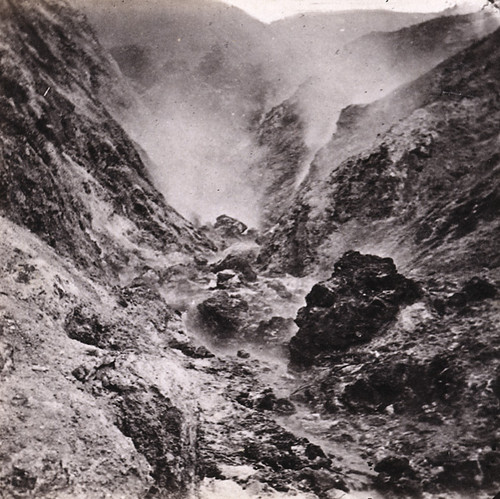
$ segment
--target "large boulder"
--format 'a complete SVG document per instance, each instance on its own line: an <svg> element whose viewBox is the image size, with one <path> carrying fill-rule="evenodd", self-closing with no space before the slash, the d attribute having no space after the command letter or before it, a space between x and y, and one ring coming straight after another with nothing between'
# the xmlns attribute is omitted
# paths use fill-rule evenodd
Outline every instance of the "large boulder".
<svg viewBox="0 0 500 499"><path fill-rule="evenodd" d="M225 270L232 270L237 272L241 275L243 279L249 282L253 282L257 280L257 275L254 271L249 261L245 256L241 255L237 255L229 254L222 260L211 266L211 270L216 273Z"/></svg>
<svg viewBox="0 0 500 499"><path fill-rule="evenodd" d="M346 349L354 345L368 341L395 319L400 307L414 302L421 294L419 287L415 282L398 273L392 259L369 255L364 255L354 251L349 251L335 264L332 276L327 280L314 285L311 291L306 297L306 306L299 310L296 320L299 330L290 343L290 353L292 362L296 364L310 365L323 354Z"/></svg>
<svg viewBox="0 0 500 499"><path fill-rule="evenodd" d="M209 223L200 227L200 231L209 239L215 243L219 250L225 249L238 242L251 240L255 239L258 235L254 229L248 229L247 225L240 221L227 215L220 215L213 224Z"/></svg>
<svg viewBox="0 0 500 499"><path fill-rule="evenodd" d="M221 338L226 338L234 336L244 325L249 306L247 302L238 296L231 295L225 291L218 291L212 296L198 305L198 311L203 327L216 337Z"/></svg>
<svg viewBox="0 0 500 499"><path fill-rule="evenodd" d="M102 348L109 346L109 339L111 335L110 327L102 323L97 315L86 309L81 304L72 310L67 316L64 325L65 331L69 338L73 339L85 344L96 346Z"/></svg>
<svg viewBox="0 0 500 499"><path fill-rule="evenodd" d="M183 497L186 492L185 487L190 469L189 457L186 457L187 448L183 430L185 424L183 412L175 406L172 401L153 387L132 387L116 400L117 412L117 425L120 431L133 442L135 448L144 456L151 467L151 476L154 480L154 484L149 491L148 496Z"/></svg>
<svg viewBox="0 0 500 499"><path fill-rule="evenodd" d="M222 235L223 237L238 238L247 230L247 226L242 222L238 220L227 215L218 216L214 225L214 229Z"/></svg>

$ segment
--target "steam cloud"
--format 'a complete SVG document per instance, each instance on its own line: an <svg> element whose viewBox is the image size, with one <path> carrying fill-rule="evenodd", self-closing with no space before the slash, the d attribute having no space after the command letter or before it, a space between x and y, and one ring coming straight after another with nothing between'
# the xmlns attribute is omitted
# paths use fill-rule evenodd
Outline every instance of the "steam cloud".
<svg viewBox="0 0 500 499"><path fill-rule="evenodd" d="M234 117L216 113L188 100L172 102L169 98L157 104L154 119L145 123L136 139L145 149L154 162L152 175L158 187L165 195L168 202L189 219L203 223L212 221L222 213L238 218L248 225L256 227L259 223L259 187L251 180L252 163L261 159L262 153L254 142L252 135L242 127Z"/></svg>
<svg viewBox="0 0 500 499"><path fill-rule="evenodd" d="M418 36L407 37L415 46L405 46L401 35L367 34L373 30L389 31L427 20L431 15L398 14L386 12L327 14L302 16L266 25L251 18L238 9L207 0L156 0L143 8L141 3L128 0L117 10L101 7L99 3L73 0L85 9L108 47L130 47L133 57L125 58L120 65L123 71L139 81L149 110L141 116L133 116L126 125L154 162L151 174L169 203L193 221L208 222L223 213L236 217L251 226L259 226L261 197L265 187L256 173L265 165L265 151L257 145L255 130L260 116L277 104L292 97L306 127L304 140L309 149L307 163L331 139L340 111L349 104L370 102L385 95L402 83L413 79L449 55L442 48L440 29L435 32L435 46L418 46ZM479 17L468 28L472 37L492 31L491 20ZM296 185L307 175L308 165L304 164ZM425 44L432 39L427 31Z"/></svg>

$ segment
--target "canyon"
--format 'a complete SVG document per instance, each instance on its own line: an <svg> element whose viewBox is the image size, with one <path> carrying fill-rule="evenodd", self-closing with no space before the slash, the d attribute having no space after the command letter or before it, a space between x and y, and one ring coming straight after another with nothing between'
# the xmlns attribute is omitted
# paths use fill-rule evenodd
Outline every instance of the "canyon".
<svg viewBox="0 0 500 499"><path fill-rule="evenodd" d="M467 14L452 10L430 15L379 12L306 15L265 25L235 8L209 1L153 2L147 10L131 0L120 7L76 0L0 0L0 497L261 498L349 499L494 497L500 485L500 337L498 333L498 270L500 127L500 17L495 3Z"/></svg>

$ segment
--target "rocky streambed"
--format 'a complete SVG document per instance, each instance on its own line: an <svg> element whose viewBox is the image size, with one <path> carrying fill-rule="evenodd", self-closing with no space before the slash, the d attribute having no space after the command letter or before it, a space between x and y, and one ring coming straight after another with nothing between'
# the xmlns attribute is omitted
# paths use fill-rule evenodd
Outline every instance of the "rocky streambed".
<svg viewBox="0 0 500 499"><path fill-rule="evenodd" d="M461 282L401 274L390 259L349 251L337 262L330 277L303 278L265 273L259 269L254 235L228 238L220 253L183 259L152 254L148 264L132 269L120 285L99 284L60 259L29 234L3 221L6 236L0 247L5 263L0 298L2 402L9 419L2 418L3 449L2 497L87 497L91 493L104 498L103 490L122 497L303 497L307 498L448 497L489 497L498 485L499 468L498 439L499 373L495 361L500 347L492 331L497 310L497 284L486 276L465 276Z"/></svg>
<svg viewBox="0 0 500 499"><path fill-rule="evenodd" d="M187 343L170 344L189 358L189 367L200 384L200 429L198 472L201 497L254 497L262 495L320 497L478 497L496 490L499 461L496 427L498 418L498 372L480 359L494 359L499 345L480 340L490 336L496 309L496 286L482 276L465 279L462 283L407 277L398 272L391 259L349 251L337 262L328 280L259 273L254 243L238 241L202 265L205 282L191 296L183 315Z"/></svg>

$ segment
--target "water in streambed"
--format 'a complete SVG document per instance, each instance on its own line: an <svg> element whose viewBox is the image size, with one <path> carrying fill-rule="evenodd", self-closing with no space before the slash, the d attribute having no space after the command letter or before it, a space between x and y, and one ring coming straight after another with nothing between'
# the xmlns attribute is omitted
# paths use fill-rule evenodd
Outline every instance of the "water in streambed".
<svg viewBox="0 0 500 499"><path fill-rule="evenodd" d="M193 361L193 377L197 377L200 388L199 403L202 425L207 443L207 453L214 455L218 466L223 472L224 479L205 478L196 493L197 497L205 499L268 497L272 498L299 497L314 499L316 495L293 488L286 492L274 490L258 479L252 479L258 470L247 464L241 456L241 450L246 438L253 438L255 429L246 422L249 409L240 407L234 400L236 393L246 392L257 395L271 388L276 397L288 399L304 382L300 373L289 370L285 344L296 331L296 326L292 326L285 337L270 337L270 342L247 339L238 335L217 337L207 330L200 321L197 305L215 293L215 281L208 276L205 285L197 288L195 294L184 298L185 312L183 316L186 331L195 343L203 345L215 355L216 359L197 359ZM290 432L298 438L306 438L312 443L320 446L342 472L351 492L334 491L333 499L375 499L381 497L369 488L373 473L363 459L347 447L334 441L336 421L313 412L305 405L295 403L296 413L287 416L268 411L262 417L273 420L285 432ZM247 321L255 324L272 317L295 318L298 309L305 304L304 298L316 280L311 278L297 278L288 275L276 277L259 276L256 282L248 283L225 290L230 294L245 300L249 306Z"/></svg>
<svg viewBox="0 0 500 499"><path fill-rule="evenodd" d="M260 341L255 336L250 338L238 330L229 335L218 336L216 331L207 329L200 318L198 304L221 291L246 301L248 305L243 322L244 329L271 317L294 318L299 308L305 304L305 297L318 278L297 278L285 275L277 276L259 275L256 281L239 283L226 287L217 286L216 274L208 272L191 286L176 290L176 295L183 312L184 330L194 343L205 346L216 357L188 359L192 382L198 386L193 392L199 408L199 425L204 435L197 449L220 470L220 474L195 483L193 497L198 499L251 498L280 498L297 497L312 499L318 496L309 491L303 491L300 483L290 483L287 491L280 490L273 485L273 470L259 459L249 459L245 452L245 443L257 441L271 431L291 434L298 440L304 439L320 447L332 461L332 467L344 480L351 491L347 493L334 488L319 496L334 499L380 499L384 496L371 489L375 475L367 460L384 440L377 437L385 431L380 425L390 422L381 418L376 423L371 420L350 421L338 413L319 413L310 406L301 403L292 395L320 377L290 369L285 344L296 331L296 325L283 334L271 335ZM285 414L257 407L255 403L269 388L277 399L293 400L295 413ZM444 494L435 495L424 493L425 498L463 499L471 496ZM247 392L252 403L248 405L241 404L237 396ZM365 445L367 433L372 436L372 444ZM349 368L360 368L350 364ZM390 436L391 427L386 433Z"/></svg>

